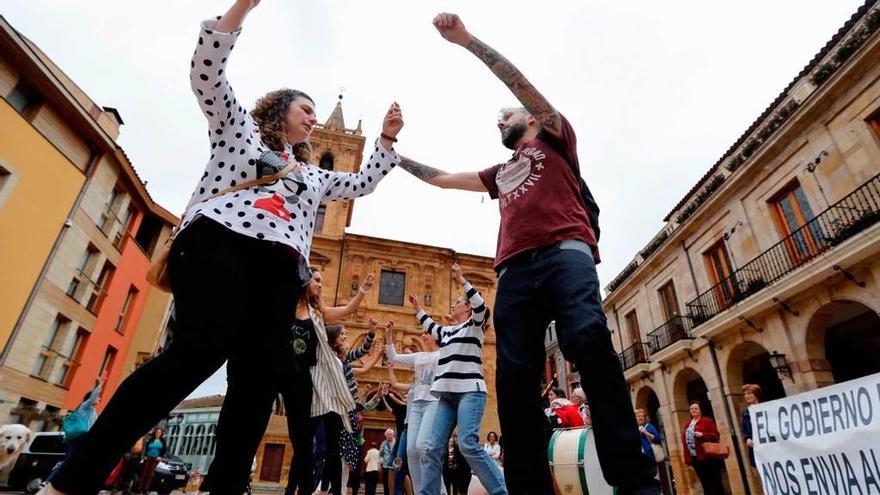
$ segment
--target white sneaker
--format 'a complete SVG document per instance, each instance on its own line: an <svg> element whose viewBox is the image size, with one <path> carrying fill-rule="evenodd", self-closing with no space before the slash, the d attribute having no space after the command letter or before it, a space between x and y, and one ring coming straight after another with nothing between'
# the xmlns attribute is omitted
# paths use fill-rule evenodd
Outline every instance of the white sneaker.
<svg viewBox="0 0 880 495"><path fill-rule="evenodd" d="M40 485L40 488L36 495L67 495L61 492L56 489L48 482L43 481Z"/></svg>

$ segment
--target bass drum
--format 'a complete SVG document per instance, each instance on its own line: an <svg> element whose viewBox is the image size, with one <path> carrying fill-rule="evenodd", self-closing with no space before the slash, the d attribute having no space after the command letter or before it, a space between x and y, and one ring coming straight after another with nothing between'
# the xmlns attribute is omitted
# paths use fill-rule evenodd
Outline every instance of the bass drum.
<svg viewBox="0 0 880 495"><path fill-rule="evenodd" d="M597 456L594 436L590 426L579 428L559 429L554 430L548 446L548 457L554 481L554 488L557 495L616 495L616 490L608 484L604 478Z"/></svg>

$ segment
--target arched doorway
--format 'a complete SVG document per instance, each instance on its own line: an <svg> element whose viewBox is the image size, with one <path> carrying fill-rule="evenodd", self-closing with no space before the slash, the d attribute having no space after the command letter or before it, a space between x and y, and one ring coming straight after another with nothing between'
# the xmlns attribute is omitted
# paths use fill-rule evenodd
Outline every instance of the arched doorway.
<svg viewBox="0 0 880 495"><path fill-rule="evenodd" d="M703 415L716 419L713 407L708 395L708 389L700 374L695 370L691 368L686 368L679 372L675 379L674 391L676 402L676 410L684 412L686 420L689 402L699 401Z"/></svg>
<svg viewBox="0 0 880 495"><path fill-rule="evenodd" d="M824 360L829 367L834 382L838 383L880 372L880 317L874 310L859 302L845 300L832 302L821 307L812 317L809 322L806 337L807 351L811 360Z"/></svg>
<svg viewBox="0 0 880 495"><path fill-rule="evenodd" d="M675 493L672 472L669 457L669 442L675 441L675 438L669 438L667 432L675 431L674 428L666 428L664 418L660 413L660 402L658 397L654 390L649 386L645 386L640 389L636 397L636 407L645 410L648 415L648 420L657 428L661 435L664 449L667 455L666 461L658 464L658 473L660 477L661 487L664 495L671 495Z"/></svg>
<svg viewBox="0 0 880 495"><path fill-rule="evenodd" d="M689 412L689 404L694 401L699 403L703 416L709 417L718 422L713 406L708 394L708 387L700 374L692 368L684 368L675 376L673 391L678 420L684 429L691 418ZM725 493L731 493L727 470L722 470L722 481L725 487ZM692 474L689 481L691 485L691 492L701 489L695 474L691 470ZM685 482L677 478L677 482ZM674 439L680 442L682 439Z"/></svg>
<svg viewBox="0 0 880 495"><path fill-rule="evenodd" d="M784 386L769 360L769 352L761 345L754 342L746 341L737 345L731 352L727 365L727 377L730 393L735 396L739 394L743 384L758 384L762 389L762 402L786 397Z"/></svg>

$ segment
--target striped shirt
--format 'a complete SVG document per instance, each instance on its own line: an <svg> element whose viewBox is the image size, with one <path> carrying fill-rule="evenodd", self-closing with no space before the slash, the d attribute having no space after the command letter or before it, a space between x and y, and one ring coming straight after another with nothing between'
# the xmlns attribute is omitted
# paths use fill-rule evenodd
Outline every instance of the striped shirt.
<svg viewBox="0 0 880 495"><path fill-rule="evenodd" d="M317 338L317 364L310 368L313 384L312 392L311 417L317 417L332 412L340 416L347 431L351 431L351 425L347 413L355 408L356 404L351 395L340 360L329 346L323 319L319 313L310 307L309 312L315 327Z"/></svg>
<svg viewBox="0 0 880 495"><path fill-rule="evenodd" d="M421 309L416 316L424 328L440 345L438 365L431 391L435 395L444 392L464 393L478 391L487 392L482 367L482 346L484 338L484 328L487 308L481 295L471 284L465 281L463 287L468 298L472 309L471 318L466 322L453 326L440 326Z"/></svg>
<svg viewBox="0 0 880 495"><path fill-rule="evenodd" d="M367 354L371 350L375 336L374 332L369 332L366 336L364 343L357 349L349 351L343 359L341 360L345 377L352 396L356 403L358 409L363 409L358 390L358 385L351 363Z"/></svg>

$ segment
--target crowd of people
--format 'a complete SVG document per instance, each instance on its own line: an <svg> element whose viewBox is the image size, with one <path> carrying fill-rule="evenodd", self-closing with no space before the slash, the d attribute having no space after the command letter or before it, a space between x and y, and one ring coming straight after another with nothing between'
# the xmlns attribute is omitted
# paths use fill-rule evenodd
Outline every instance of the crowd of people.
<svg viewBox="0 0 880 495"><path fill-rule="evenodd" d="M570 400L558 389L547 406L561 425L593 424L601 470L620 495L659 493L655 463L641 453L642 437L602 308L596 264L600 262L598 207L580 172L576 135L571 124L508 59L469 32L457 14L440 13L432 24L443 39L468 51L484 64L523 106L503 109L497 123L502 144L514 153L509 160L480 171L451 173L399 156L395 148L404 122L399 104L391 103L366 163L355 173L324 170L310 164L309 137L318 122L313 98L300 90L278 89L263 95L249 112L233 91L225 71L245 19L261 2L257 0L235 0L225 14L202 22L190 69L191 88L209 127L210 157L172 240L152 271L157 286L168 288L174 295L177 325L174 340L166 350L127 377L42 493L94 495L132 444L226 362L227 389L216 432L216 453L201 488L215 495L243 494L251 472L252 462L279 393L283 397L294 453L288 491L342 493L346 474L359 475L356 464L364 463L368 495L381 482L387 494L405 460L415 494L462 493L462 467L466 464L490 494L549 494L554 491L547 456L542 397L545 328L554 320L562 354L582 372L581 390ZM494 316L456 264L451 273L463 289L442 326L423 310L415 293L409 299L430 344L410 363L417 371L413 384L380 387L364 397L359 396L358 375L378 359L370 350L380 325L372 321L367 341L351 350L343 322L363 300L363 291L345 306L329 307L321 301L322 275L308 263L320 203L351 200L374 192L384 177L398 166L422 181L440 188L485 192L498 201L501 219L494 267L498 276ZM496 333L496 389L501 433L480 441L479 430L488 395L483 373L482 344L490 321ZM369 445L365 456L353 454L363 441L363 413L371 407L387 407L395 413L396 427L379 446ZM393 325L385 324L385 353L399 362L409 361L394 348ZM143 446L149 460L157 448L151 441ZM296 58L284 52L279 58L285 65ZM164 393L150 393L160 383Z"/></svg>

